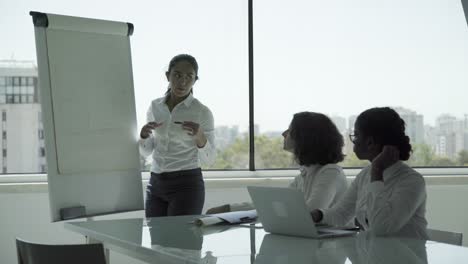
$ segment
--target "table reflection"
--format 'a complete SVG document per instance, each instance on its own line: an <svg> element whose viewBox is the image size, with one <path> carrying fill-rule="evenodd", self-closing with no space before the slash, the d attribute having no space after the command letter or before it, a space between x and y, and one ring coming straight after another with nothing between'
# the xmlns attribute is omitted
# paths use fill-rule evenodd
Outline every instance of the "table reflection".
<svg viewBox="0 0 468 264"><path fill-rule="evenodd" d="M312 239L278 235L268 234L264 236L258 255L255 260L255 264L267 264L285 263L308 264L312 263L343 264L346 260L346 256L342 250L338 250L337 247L336 240L326 239Z"/></svg>
<svg viewBox="0 0 468 264"><path fill-rule="evenodd" d="M268 234L264 236L259 252L255 260L255 264L262 264L271 263L275 264L286 263L325 263L336 264L351 263L355 264L368 263L385 264L404 263L427 264L426 241L395 237L375 237L368 233L364 232L352 237L328 239L314 239Z"/></svg>
<svg viewBox="0 0 468 264"><path fill-rule="evenodd" d="M164 253L181 257L190 263L211 264L217 263L217 257L210 251L202 252L203 241L205 236L226 231L232 229L239 228L235 226L219 225L204 227L200 227L189 223L192 221L188 221L184 226L178 221L171 221L171 219L165 218L147 218L146 223L151 241L151 248L155 250L164 252Z"/></svg>
<svg viewBox="0 0 468 264"><path fill-rule="evenodd" d="M367 232L364 232L357 235L352 246L345 246L343 247L350 262L354 264L369 263L384 264L403 263L426 264L428 263L426 249L426 241L399 237L376 237Z"/></svg>
<svg viewBox="0 0 468 264"><path fill-rule="evenodd" d="M190 222L197 216L183 216L140 219L124 219L76 222L65 223L67 228L102 242L109 248L122 253L149 263L172 263L219 264L306 263L326 263L347 264L374 263L381 264L400 263L433 264L468 263L468 248L435 242L396 237L377 237L365 232L349 237L321 239L314 239L270 234L261 229L250 226L228 225L219 225L207 227L199 227Z"/></svg>

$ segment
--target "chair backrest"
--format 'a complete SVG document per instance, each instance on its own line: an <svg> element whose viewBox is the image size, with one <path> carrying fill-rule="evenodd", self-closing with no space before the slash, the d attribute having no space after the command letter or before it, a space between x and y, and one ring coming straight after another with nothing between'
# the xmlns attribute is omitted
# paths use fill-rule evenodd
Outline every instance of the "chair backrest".
<svg viewBox="0 0 468 264"><path fill-rule="evenodd" d="M67 245L49 245L30 243L17 238L16 243L18 260L18 264L61 264L65 263L70 264L106 264L106 261L104 251L102 244L89 244Z"/></svg>
<svg viewBox="0 0 468 264"><path fill-rule="evenodd" d="M454 245L458 245L461 246L462 244L462 240L463 234L461 233L452 232L439 230L432 229L428 229L427 232L429 236L429 239L435 241Z"/></svg>
<svg viewBox="0 0 468 264"><path fill-rule="evenodd" d="M468 0L462 0L462 5L464 10L465 16L467 22L468 24Z"/></svg>

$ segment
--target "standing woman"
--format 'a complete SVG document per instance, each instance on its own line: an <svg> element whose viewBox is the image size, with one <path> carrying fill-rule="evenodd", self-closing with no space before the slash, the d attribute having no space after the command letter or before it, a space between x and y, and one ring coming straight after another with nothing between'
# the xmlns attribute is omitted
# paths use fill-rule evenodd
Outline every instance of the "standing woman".
<svg viewBox="0 0 468 264"><path fill-rule="evenodd" d="M169 85L165 96L152 101L147 114L147 124L141 129L139 145L141 154L146 157L152 153L151 177L147 187L145 209L146 217L170 216L194 214L201 214L205 198L205 191L201 168L201 163L210 164L215 160L214 129L213 115L209 109L193 96L193 86L198 79L198 64L195 58L186 54L180 54L171 59L166 75Z"/></svg>

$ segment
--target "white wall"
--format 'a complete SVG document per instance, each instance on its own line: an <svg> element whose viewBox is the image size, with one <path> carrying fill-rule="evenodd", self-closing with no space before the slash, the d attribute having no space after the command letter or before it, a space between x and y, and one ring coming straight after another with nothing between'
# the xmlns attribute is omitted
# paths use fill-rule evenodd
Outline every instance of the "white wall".
<svg viewBox="0 0 468 264"><path fill-rule="evenodd" d="M74 233L63 228L63 223L50 223L47 189L45 185L38 184L19 187L15 185L0 185L0 208L1 212L0 223L0 264L16 264L15 236L23 239L41 243L84 243L84 238L80 235ZM430 227L464 233L464 245L468 247L468 183L449 185L440 185L440 182L432 184L428 181L427 217ZM207 192L205 209L220 203L246 201L248 196L245 188L239 188L239 184L246 184L233 181L228 184L219 184L219 182L207 182ZM114 252L111 252L111 264L143 263ZM97 219L121 217L143 217L143 211L130 213L103 217ZM285 185L285 180L276 181L268 180L265 184L278 186ZM259 185L258 181L253 183Z"/></svg>

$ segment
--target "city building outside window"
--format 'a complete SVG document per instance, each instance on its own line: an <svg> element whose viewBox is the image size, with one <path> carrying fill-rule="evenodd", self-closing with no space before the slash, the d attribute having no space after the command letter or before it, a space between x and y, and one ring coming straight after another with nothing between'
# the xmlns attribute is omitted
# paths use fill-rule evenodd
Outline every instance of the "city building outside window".
<svg viewBox="0 0 468 264"><path fill-rule="evenodd" d="M40 155L41 157L45 157L45 148L44 147L40 147Z"/></svg>

